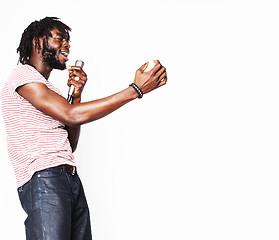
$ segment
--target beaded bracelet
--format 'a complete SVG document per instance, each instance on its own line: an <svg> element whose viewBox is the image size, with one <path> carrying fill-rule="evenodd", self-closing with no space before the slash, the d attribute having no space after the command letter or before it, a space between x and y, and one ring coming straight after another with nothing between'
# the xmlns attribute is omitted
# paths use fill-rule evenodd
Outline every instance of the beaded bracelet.
<svg viewBox="0 0 279 240"><path fill-rule="evenodd" d="M132 86L137 93L138 93L138 97L139 99L143 97L143 93L139 87L134 83L133 83L128 86Z"/></svg>

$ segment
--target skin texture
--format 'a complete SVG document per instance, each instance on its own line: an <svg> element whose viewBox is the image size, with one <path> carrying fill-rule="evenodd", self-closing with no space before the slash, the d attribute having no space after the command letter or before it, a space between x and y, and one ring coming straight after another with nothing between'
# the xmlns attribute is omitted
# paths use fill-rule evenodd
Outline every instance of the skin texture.
<svg viewBox="0 0 279 240"><path fill-rule="evenodd" d="M75 89L73 93L73 100L71 104L64 98L48 88L43 83L30 83L22 86L17 89L17 92L39 110L66 125L66 130L68 131L69 139L73 152L76 150L79 137L81 125L101 118L109 114L129 102L139 97L137 93L131 86L119 92L107 97L100 99L87 102L81 103L81 97L82 91L87 81L87 74L79 67L72 66L69 70L68 86L74 85ZM150 92L166 84L167 80L166 68L162 66L160 62L156 59L154 68L147 72L143 72L148 67L148 63L143 64L135 73L134 83L142 90L143 94ZM51 31L52 37L47 38L48 46L56 50L56 56L62 64L65 64L68 59L60 53L64 51L69 53L70 45L68 41L62 37L60 32L55 28ZM33 53L30 59L29 64L36 68L46 79L48 79L53 68L48 65L43 59L42 50L38 51L35 46L35 42L33 40ZM44 38L40 38L40 43L42 49ZM79 81L74 79L79 76Z"/></svg>

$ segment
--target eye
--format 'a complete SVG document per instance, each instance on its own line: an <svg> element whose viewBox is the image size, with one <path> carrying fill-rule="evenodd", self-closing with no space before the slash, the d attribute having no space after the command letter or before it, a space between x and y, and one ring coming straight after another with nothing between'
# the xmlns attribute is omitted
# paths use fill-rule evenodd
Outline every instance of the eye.
<svg viewBox="0 0 279 240"><path fill-rule="evenodd" d="M62 42L63 40L63 38L59 37L57 37L56 40L59 40L57 41Z"/></svg>

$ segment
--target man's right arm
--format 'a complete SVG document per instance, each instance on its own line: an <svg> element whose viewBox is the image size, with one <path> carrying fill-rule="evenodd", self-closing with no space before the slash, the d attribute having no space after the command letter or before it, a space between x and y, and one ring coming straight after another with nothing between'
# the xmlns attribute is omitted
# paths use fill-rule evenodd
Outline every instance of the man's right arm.
<svg viewBox="0 0 279 240"><path fill-rule="evenodd" d="M116 110L122 106L138 97L137 93L131 86L122 91L102 99L72 105L68 103L66 99L48 88L43 83L29 83L18 88L17 91L20 95L31 103L34 107L66 125L75 127L101 118ZM139 86L144 94L166 84L167 79L166 70L158 61L154 68L148 72L144 72L147 66L146 64L137 70L135 77L134 83Z"/></svg>

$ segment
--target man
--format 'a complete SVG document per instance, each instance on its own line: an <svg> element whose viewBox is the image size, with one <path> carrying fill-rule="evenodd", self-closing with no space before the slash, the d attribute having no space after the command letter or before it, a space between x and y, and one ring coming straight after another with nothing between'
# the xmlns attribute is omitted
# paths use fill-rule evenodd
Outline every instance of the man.
<svg viewBox="0 0 279 240"><path fill-rule="evenodd" d="M65 70L70 47L69 41L71 29L57 18L47 17L41 20L31 23L23 33L20 44L17 50L20 55L20 64L12 73L2 90L2 110L7 133L8 149L9 156L15 171L19 197L23 208L28 215L25 223L27 240L43 239L50 240L83 240L92 239L91 232L89 212L82 185L76 171L76 166L73 154L77 146L81 125L102 118L129 102L167 83L166 69L157 60L153 69L145 73L148 63L141 66L136 72L134 82L128 87L122 91L102 99L81 103L81 94L87 80L87 76L81 68L73 66L69 70L68 86L75 86L71 104L62 96L58 89L51 85L48 79L52 70L56 69Z"/></svg>

